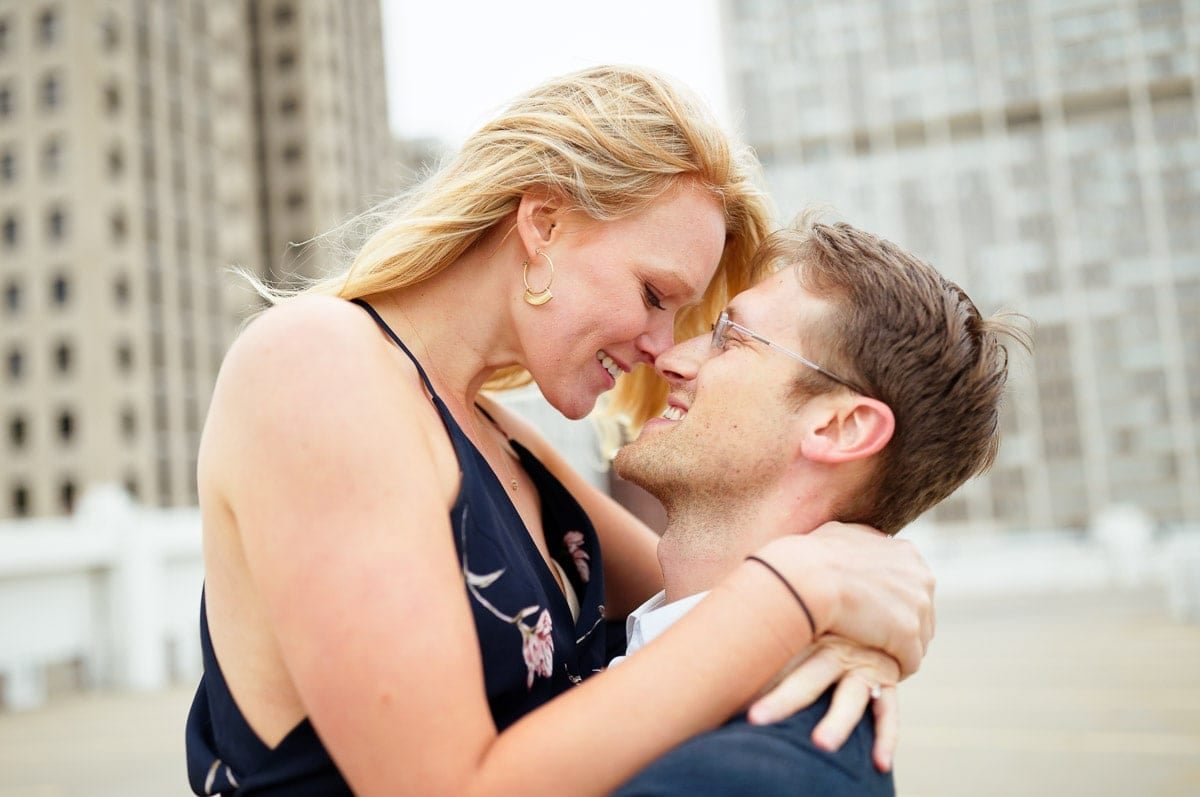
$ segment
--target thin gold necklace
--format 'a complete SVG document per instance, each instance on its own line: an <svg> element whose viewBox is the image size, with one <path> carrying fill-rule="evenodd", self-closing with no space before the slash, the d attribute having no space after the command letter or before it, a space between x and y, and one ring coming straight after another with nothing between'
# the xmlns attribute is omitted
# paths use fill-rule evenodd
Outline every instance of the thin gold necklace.
<svg viewBox="0 0 1200 797"><path fill-rule="evenodd" d="M448 394L451 392L447 381L441 373L432 355L417 326L411 320L395 298L391 298L392 303L405 319L421 344L427 363L434 373L446 388ZM510 489L515 493L519 488L519 482L508 461L509 456L501 446L492 446L508 476ZM476 416L477 406L473 405L469 409L466 404L455 397L456 401L462 410L468 416L469 423L478 440L482 443L484 437L479 428Z"/></svg>

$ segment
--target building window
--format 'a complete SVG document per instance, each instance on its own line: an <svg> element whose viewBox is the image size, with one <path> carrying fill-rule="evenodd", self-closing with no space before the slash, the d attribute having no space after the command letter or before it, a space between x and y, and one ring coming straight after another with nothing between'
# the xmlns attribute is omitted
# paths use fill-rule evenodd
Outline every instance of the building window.
<svg viewBox="0 0 1200 797"><path fill-rule="evenodd" d="M50 292L52 303L57 306L61 307L66 305L70 298L70 283L68 278L64 275L58 275L52 280Z"/></svg>
<svg viewBox="0 0 1200 797"><path fill-rule="evenodd" d="M143 126L148 128L153 124L154 118L154 106L152 88L148 82L142 82L138 87L138 93L137 106L139 117Z"/></svg>
<svg viewBox="0 0 1200 797"><path fill-rule="evenodd" d="M151 180L155 179L157 173L155 152L152 144L148 143L142 147L142 176L144 180Z"/></svg>
<svg viewBox="0 0 1200 797"><path fill-rule="evenodd" d="M8 17L0 18L0 57L7 52L10 45L11 33L11 23Z"/></svg>
<svg viewBox="0 0 1200 797"><path fill-rule="evenodd" d="M124 373L128 373L132 370L133 364L133 353L131 344L127 342L122 342L118 344L116 351L116 360L119 370Z"/></svg>
<svg viewBox="0 0 1200 797"><path fill-rule="evenodd" d="M6 357L6 373L10 382L19 381L23 374L24 370L24 360L22 352L18 349L14 348L9 351Z"/></svg>
<svg viewBox="0 0 1200 797"><path fill-rule="evenodd" d="M56 207L51 209L46 218L46 231L48 239L52 242L60 242L66 237L67 229L67 220L65 211L60 207Z"/></svg>
<svg viewBox="0 0 1200 797"><path fill-rule="evenodd" d="M131 293L128 278L124 275L118 275L113 282L113 296L115 305L120 308L128 307Z"/></svg>
<svg viewBox="0 0 1200 797"><path fill-rule="evenodd" d="M279 70L283 72L288 72L295 66L295 53L289 49L284 49L277 53L276 60L276 65Z"/></svg>
<svg viewBox="0 0 1200 797"><path fill-rule="evenodd" d="M120 111L122 103L120 88L115 82L111 82L105 86L103 94L105 111L110 115L114 115Z"/></svg>
<svg viewBox="0 0 1200 797"><path fill-rule="evenodd" d="M110 234L112 242L117 244L124 243L128 233L128 224L126 216L123 210L115 210L110 217Z"/></svg>
<svg viewBox="0 0 1200 797"><path fill-rule="evenodd" d="M55 73L50 73L43 77L39 89L39 94L42 108L46 110L52 110L56 108L61 104L62 98L62 82L59 76Z"/></svg>
<svg viewBox="0 0 1200 797"><path fill-rule="evenodd" d="M151 336L151 362L156 372L160 372L165 368L167 361L167 350L162 333ZM158 419L161 423L156 427L161 431L166 431L167 407L164 399L161 407L156 407Z"/></svg>
<svg viewBox="0 0 1200 797"><path fill-rule="evenodd" d="M73 361L73 351L70 345L65 342L61 342L55 347L54 354L54 361L57 372L61 375L65 375L70 373Z"/></svg>
<svg viewBox="0 0 1200 797"><path fill-rule="evenodd" d="M5 149L0 155L0 181L6 182L13 182L16 178L16 157L11 149Z"/></svg>
<svg viewBox="0 0 1200 797"><path fill-rule="evenodd" d="M8 440L10 448L17 450L23 449L26 445L28 438L28 426L24 416L18 414L11 417L8 424Z"/></svg>
<svg viewBox="0 0 1200 797"><path fill-rule="evenodd" d="M279 108L281 115L288 117L293 116L297 113L299 106L298 100L292 96L288 96L281 100Z"/></svg>
<svg viewBox="0 0 1200 797"><path fill-rule="evenodd" d="M29 490L24 484L17 484L12 488L11 499L12 514L17 517L27 517L30 513L30 506L31 502Z"/></svg>
<svg viewBox="0 0 1200 797"><path fill-rule="evenodd" d="M10 212L5 218L2 224L0 224L0 238L2 238L5 245L10 248L15 247L19 241L19 226L16 214Z"/></svg>
<svg viewBox="0 0 1200 797"><path fill-rule="evenodd" d="M0 118L6 118L13 112L15 103L14 91L9 83L0 84Z"/></svg>
<svg viewBox="0 0 1200 797"><path fill-rule="evenodd" d="M103 49L108 52L112 52L117 49L120 43L120 25L118 20L115 16L110 14L102 21L100 29L100 38Z"/></svg>
<svg viewBox="0 0 1200 797"><path fill-rule="evenodd" d="M177 295L179 307L189 318L192 307L192 290L191 281L182 276L177 285ZM184 361L185 367L190 366L191 361L187 356L190 347L185 345L184 350L185 354ZM186 254L181 251L181 255Z"/></svg>
<svg viewBox="0 0 1200 797"><path fill-rule="evenodd" d="M16 314L20 310L22 299L21 287L16 279L10 279L6 284L4 290L4 305L9 315Z"/></svg>
<svg viewBox="0 0 1200 797"><path fill-rule="evenodd" d="M76 423L75 418L72 412L68 410L64 410L59 413L57 420L57 430L60 441L65 444L69 444L74 438L76 434Z"/></svg>
<svg viewBox="0 0 1200 797"><path fill-rule="evenodd" d="M196 129L196 142L202 149L207 150L212 147L212 124L208 108L204 105L195 109ZM201 85L202 81L198 77L197 82L198 93L206 96L209 94L207 85ZM202 71L197 73L198 76L206 73Z"/></svg>
<svg viewBox="0 0 1200 797"><path fill-rule="evenodd" d="M65 479L60 483L59 492L59 499L60 507L64 512L69 513L73 512L75 504L77 489L74 481L70 479Z"/></svg>
<svg viewBox="0 0 1200 797"><path fill-rule="evenodd" d="M275 8L273 17L276 27L286 27L290 25L294 18L294 10L290 2L281 2Z"/></svg>
<svg viewBox="0 0 1200 797"><path fill-rule="evenodd" d="M119 144L115 144L108 150L107 160L109 176L115 179L121 176L124 170L124 158L123 151Z"/></svg>
<svg viewBox="0 0 1200 797"><path fill-rule="evenodd" d="M63 167L63 146L59 138L53 136L44 143L42 153L42 170L43 174L48 176L57 174L61 172Z"/></svg>
<svg viewBox="0 0 1200 797"><path fill-rule="evenodd" d="M51 8L42 12L38 19L38 42L43 46L50 46L55 44L59 41L61 34L61 21L57 9Z"/></svg>
<svg viewBox="0 0 1200 797"><path fill-rule="evenodd" d="M208 32L208 22L203 0L197 0L192 4L193 16L193 31L197 34L197 38L201 38Z"/></svg>
<svg viewBox="0 0 1200 797"><path fill-rule="evenodd" d="M182 134L184 130L183 108L181 103L177 97L171 97L168 106L168 123L172 132L176 135Z"/></svg>
<svg viewBox="0 0 1200 797"><path fill-rule="evenodd" d="M293 191L288 193L286 200L286 205L289 210L293 211L297 211L303 208L305 204L305 197L303 193L299 191Z"/></svg>
<svg viewBox="0 0 1200 797"><path fill-rule="evenodd" d="M284 146L282 153L283 161L288 164L294 164L300 161L302 154L302 149L298 143L292 142Z"/></svg>
<svg viewBox="0 0 1200 797"><path fill-rule="evenodd" d="M200 426L200 413L197 404L197 400L195 394L190 394L186 397L185 406L185 429L189 434L194 436ZM194 354L191 358L194 359Z"/></svg>
<svg viewBox="0 0 1200 797"><path fill-rule="evenodd" d="M131 498L135 500L139 498L139 481L136 475L128 474L124 480L124 487Z"/></svg>
<svg viewBox="0 0 1200 797"><path fill-rule="evenodd" d="M148 205L144 208L143 217L143 226L146 241L157 241L159 237L158 211L155 207Z"/></svg>
<svg viewBox="0 0 1200 797"><path fill-rule="evenodd" d="M125 440L130 441L135 440L137 433L137 417L135 411L128 407L122 410L120 417L120 431Z"/></svg>
<svg viewBox="0 0 1200 797"><path fill-rule="evenodd" d="M146 285L147 291L147 297L152 305L158 305L162 303L162 276L160 271L156 266L148 272Z"/></svg>
<svg viewBox="0 0 1200 797"><path fill-rule="evenodd" d="M175 158L172 162L172 185L177 194L182 194L187 188L187 172L185 162L182 158Z"/></svg>

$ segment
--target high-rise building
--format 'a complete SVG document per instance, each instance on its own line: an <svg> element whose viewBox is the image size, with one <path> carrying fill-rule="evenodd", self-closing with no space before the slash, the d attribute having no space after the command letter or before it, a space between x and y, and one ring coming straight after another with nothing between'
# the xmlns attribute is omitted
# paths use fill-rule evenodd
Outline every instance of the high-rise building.
<svg viewBox="0 0 1200 797"><path fill-rule="evenodd" d="M990 475L967 485L931 515L934 521L1017 529L1083 526L1106 505L1137 503L1163 524L1200 523L1200 4L1186 0L924 0L912 3L860 0L832 3L789 0L725 0L722 4L731 93L744 112L744 133L764 162L766 181L782 213L823 202L859 226L884 234L925 257L968 290L986 312L1005 306L1026 313L1036 321L1036 355L1028 366L1018 358L1000 457Z"/></svg>
<svg viewBox="0 0 1200 797"><path fill-rule="evenodd" d="M303 242L367 204L385 185L394 149L387 128L379 0L0 0L0 427L0 518L68 512L85 484L102 481L122 482L140 501L165 506L195 503L195 451L217 368L254 296L227 268L236 263L272 281L283 278L291 267L289 242Z"/></svg>
<svg viewBox="0 0 1200 797"><path fill-rule="evenodd" d="M319 251L304 245L313 235L328 229L382 197L382 192L395 186L386 178L396 173L394 144L388 127L380 0L255 0L249 3L254 119L260 188L261 262L270 264L270 278L284 280L297 270L312 277L321 267Z"/></svg>

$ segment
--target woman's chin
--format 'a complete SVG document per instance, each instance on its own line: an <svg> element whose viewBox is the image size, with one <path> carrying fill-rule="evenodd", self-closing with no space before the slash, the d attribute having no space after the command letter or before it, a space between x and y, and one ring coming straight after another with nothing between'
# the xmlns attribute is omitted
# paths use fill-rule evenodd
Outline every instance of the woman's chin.
<svg viewBox="0 0 1200 797"><path fill-rule="evenodd" d="M570 420L579 420L588 416L593 410L599 397L603 391L595 391L587 394L579 393L564 397L564 402L551 402L555 409L566 418Z"/></svg>
<svg viewBox="0 0 1200 797"><path fill-rule="evenodd" d="M606 384L599 384L599 380L586 384L575 382L569 385L562 382L543 385L535 381L545 400L560 414L570 420L579 420L588 416L594 409L600 396L611 389L611 380Z"/></svg>

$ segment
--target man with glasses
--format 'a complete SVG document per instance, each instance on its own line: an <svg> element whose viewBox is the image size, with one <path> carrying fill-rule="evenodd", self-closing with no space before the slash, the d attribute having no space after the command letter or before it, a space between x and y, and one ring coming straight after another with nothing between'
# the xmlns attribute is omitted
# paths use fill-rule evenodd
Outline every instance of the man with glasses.
<svg viewBox="0 0 1200 797"><path fill-rule="evenodd" d="M661 499L669 519L658 549L666 589L629 617L629 655L661 633L727 573L771 540L812 529L830 520L861 523L891 536L993 462L997 451L1000 406L1007 375L1007 341L1029 349L1028 334L1004 316L985 320L962 289L898 246L845 224L825 225L806 220L799 229L777 232L758 254L778 266L774 274L732 300L711 335L683 342L658 357L655 367L670 385L667 410L616 456L616 472ZM691 740L657 761L624 786L619 795L773 794L894 794L890 763L878 747L872 764L873 730L863 707L873 701L878 715L895 676L844 680L809 709L779 723L756 725L743 718ZM836 716L862 717L846 743L817 722L832 706ZM825 636L817 644L835 658L857 655L849 644ZM787 584L805 613L804 588L759 559Z"/></svg>

